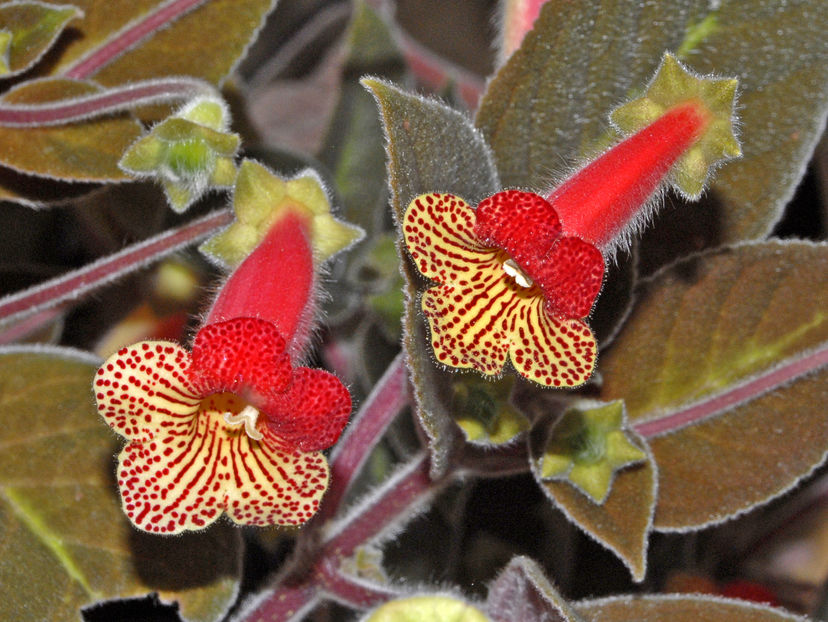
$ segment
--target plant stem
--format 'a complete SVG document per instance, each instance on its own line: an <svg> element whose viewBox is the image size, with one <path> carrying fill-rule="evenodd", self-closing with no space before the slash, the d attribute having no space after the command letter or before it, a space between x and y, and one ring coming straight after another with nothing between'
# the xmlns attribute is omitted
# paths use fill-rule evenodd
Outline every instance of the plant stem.
<svg viewBox="0 0 828 622"><path fill-rule="evenodd" d="M143 81L111 88L84 96L37 104L16 104L4 103L0 104L0 126L11 127L35 127L64 124L134 108L140 105L162 103L187 99L200 94L215 93L215 89L209 83L193 78L177 77Z"/></svg>
<svg viewBox="0 0 828 622"><path fill-rule="evenodd" d="M170 254L183 247L205 238L232 221L233 215L230 210L220 210L127 248L119 252L96 261L70 273L0 299L0 326L57 306L64 302L74 300L124 275L139 269L151 262Z"/></svg>
<svg viewBox="0 0 828 622"><path fill-rule="evenodd" d="M333 516L339 509L344 496L370 454L371 450L398 413L409 403L411 397L404 354L400 352L391 364L368 397L335 447L330 457L331 475L331 485L326 495L321 512L321 519Z"/></svg>

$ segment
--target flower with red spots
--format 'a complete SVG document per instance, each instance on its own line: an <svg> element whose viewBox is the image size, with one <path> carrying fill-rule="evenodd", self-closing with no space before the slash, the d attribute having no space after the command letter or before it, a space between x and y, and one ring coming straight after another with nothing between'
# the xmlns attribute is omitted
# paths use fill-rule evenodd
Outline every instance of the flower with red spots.
<svg viewBox="0 0 828 622"><path fill-rule="evenodd" d="M402 229L405 243L420 273L439 284L422 293L421 306L430 326L432 347L439 362L458 368L472 368L489 376L501 373L508 358L519 374L544 386L577 386L588 380L596 361L596 341L585 320L600 289L604 270L603 255L628 238L632 229L646 221L657 191L666 181L691 200L700 196L711 170L724 160L738 156L741 151L732 130L736 80L695 76L668 53L644 95L615 110L610 118L619 130L632 135L577 171L544 197L511 189L488 197L474 210L462 199L449 194L428 193L415 198L403 216Z"/></svg>
<svg viewBox="0 0 828 622"><path fill-rule="evenodd" d="M129 442L120 454L117 477L124 511L134 525L146 531L169 534L208 526L224 512L236 523L247 525L298 525L312 518L329 483L329 467L321 451L335 443L349 419L351 396L339 380L327 371L294 366L292 358L302 352L309 333L308 318L312 317L314 265L308 215L296 210L286 210L272 225L264 239L233 273L219 293L203 327L196 334L191 352L174 342L147 341L125 348L108 359L98 371L94 383L98 409L106 422Z"/></svg>
<svg viewBox="0 0 828 622"><path fill-rule="evenodd" d="M475 212L464 200L449 194L424 194L413 201L404 215L403 230L406 245L420 273L439 284L423 293L421 305L431 329L432 346L439 362L460 368L473 368L487 375L500 374L508 358L522 376L546 386L575 386L587 381L595 364L596 340L582 318L588 314L601 286L604 267L602 255L595 247L575 237L563 236L559 220L549 203L536 194L506 190L482 201Z"/></svg>

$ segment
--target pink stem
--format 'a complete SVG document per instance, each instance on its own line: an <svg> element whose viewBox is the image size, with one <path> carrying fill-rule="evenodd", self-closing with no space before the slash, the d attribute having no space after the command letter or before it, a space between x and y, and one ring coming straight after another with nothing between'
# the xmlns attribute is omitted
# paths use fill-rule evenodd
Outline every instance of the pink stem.
<svg viewBox="0 0 828 622"><path fill-rule="evenodd" d="M171 0L160 5L144 17L129 24L100 46L95 48L88 54L63 71L63 75L68 78L83 79L90 77L100 69L114 60L131 47L154 32L171 23L199 5L206 0Z"/></svg>
<svg viewBox="0 0 828 622"><path fill-rule="evenodd" d="M143 241L114 254L96 261L70 273L25 290L0 299L0 325L52 308L66 301L75 300L91 291L140 268L150 262L172 253L185 246L201 240L232 221L233 215L230 210L219 210L176 229L167 231L156 237Z"/></svg>
<svg viewBox="0 0 828 622"><path fill-rule="evenodd" d="M337 564L329 559L319 565L317 572L324 589L338 601L354 609L365 610L379 605L401 595L401 591L392 589L387 586L378 584L372 582L355 580L342 572Z"/></svg>
<svg viewBox="0 0 828 622"><path fill-rule="evenodd" d="M634 425L634 429L646 439L668 433L719 414L766 393L774 390L793 380L828 364L828 344L823 344L821 348L802 358L788 362L724 393L706 399L667 416L642 422Z"/></svg>
<svg viewBox="0 0 828 622"><path fill-rule="evenodd" d="M86 96L39 104L0 104L0 126L13 127L25 127L63 124L134 108L140 105L186 99L202 93L213 93L214 89L206 82L192 78L180 77L144 81L113 88Z"/></svg>
<svg viewBox="0 0 828 622"><path fill-rule="evenodd" d="M408 404L411 396L408 381L408 377L404 354L400 352L390 365L354 418L331 454L331 485L326 495L321 513L323 519L332 516L339 509L343 497L379 439L401 409Z"/></svg>
<svg viewBox="0 0 828 622"><path fill-rule="evenodd" d="M308 610L318 602L320 595L316 586L311 583L301 583L296 585L282 585L278 591L278 597L274 597L275 594L269 594L262 600L258 602L254 600L252 605L240 614L238 619L248 622L288 622L301 619Z"/></svg>
<svg viewBox="0 0 828 622"><path fill-rule="evenodd" d="M9 344L21 340L60 318L63 312L62 307L58 306L54 308L41 311L15 324L0 332L0 345Z"/></svg>

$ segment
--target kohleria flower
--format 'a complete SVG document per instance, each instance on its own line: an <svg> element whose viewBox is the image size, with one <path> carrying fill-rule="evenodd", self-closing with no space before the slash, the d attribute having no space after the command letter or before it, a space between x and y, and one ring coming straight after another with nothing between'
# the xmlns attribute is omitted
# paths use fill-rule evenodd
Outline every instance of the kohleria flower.
<svg viewBox="0 0 828 622"><path fill-rule="evenodd" d="M225 511L234 522L247 525L293 525L305 522L315 513L328 484L329 468L320 451L335 443L347 422L351 407L349 392L335 376L326 371L293 366L291 356L302 350L309 333L307 323L312 315L314 266L307 217L287 209L273 223L261 244L241 263L221 289L203 327L196 334L191 353L173 342L145 341L120 350L99 368L94 384L99 412L110 426L129 441L119 456L118 481L124 511L136 526L150 532L171 533L206 527Z"/></svg>
<svg viewBox="0 0 828 622"><path fill-rule="evenodd" d="M424 292L421 305L430 325L433 350L439 362L461 368L473 368L487 375L500 374L508 358L522 376L546 386L575 386L584 383L593 370L597 344L588 326L580 319L587 315L601 286L604 266L600 251L576 238L562 236L560 224L550 205L536 194L508 190L487 198L474 210L460 198L447 194L424 194L413 201L404 215L403 228L406 245L420 273L440 284Z"/></svg>
<svg viewBox="0 0 828 622"><path fill-rule="evenodd" d="M488 376L501 373L508 358L519 374L544 386L577 386L588 380L596 361L596 342L585 320L600 289L604 267L602 251L610 253L617 244L629 236L631 228L645 220L657 190L667 181L688 198L698 198L713 167L741 152L732 130L736 80L703 78L688 71L668 53L644 95L614 111L611 118L620 131L634 134L586 165L543 197L516 189L498 193L480 203L476 211L458 196L435 193L417 196L404 214L402 228L406 245L420 273L438 284L423 293L421 305L431 330L431 343L438 362L458 368L472 368Z"/></svg>

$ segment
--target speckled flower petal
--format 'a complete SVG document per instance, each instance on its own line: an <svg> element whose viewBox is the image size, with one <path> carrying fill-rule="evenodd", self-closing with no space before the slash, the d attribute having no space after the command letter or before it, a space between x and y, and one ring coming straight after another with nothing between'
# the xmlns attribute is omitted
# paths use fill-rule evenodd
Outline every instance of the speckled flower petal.
<svg viewBox="0 0 828 622"><path fill-rule="evenodd" d="M547 311L551 314L569 318L582 318L588 315L602 286L604 270L603 254L594 246L576 237L563 237L554 245L537 273L535 282L542 289L547 301Z"/></svg>
<svg viewBox="0 0 828 622"><path fill-rule="evenodd" d="M537 296L525 300L508 318L507 331L511 341L510 358L515 369L524 377L545 386L568 387L581 385L590 377L596 361L597 343L590 329L584 322L574 319L565 319L548 315L545 310L543 297Z"/></svg>
<svg viewBox="0 0 828 622"><path fill-rule="evenodd" d="M163 341L145 341L121 350L107 360L97 372L93 385L100 414L113 429L127 439L139 441L149 441L161 434L176 434L190 429L194 415L197 411L201 396L189 379L190 354L177 344Z"/></svg>
<svg viewBox="0 0 828 622"><path fill-rule="evenodd" d="M503 249L534 279L535 275L549 250L561 235L562 228L555 209L542 197L534 193L515 190L507 190L493 195L481 201L476 210L476 219L475 232L481 242Z"/></svg>
<svg viewBox="0 0 828 622"><path fill-rule="evenodd" d="M242 395L254 402L256 406L285 390L290 383L292 368L285 341L271 322L255 318L237 318L230 320L206 325L197 334L193 345L191 377L204 394L219 391L227 391Z"/></svg>
<svg viewBox="0 0 828 622"><path fill-rule="evenodd" d="M526 295L524 290L506 278L496 254L491 252L490 258L475 275L473 284L469 286L444 285L431 288L422 295L421 306L430 326L432 347L439 362L459 368L473 368L486 375L497 375L501 372L508 356L509 339L504 327L506 319Z"/></svg>
<svg viewBox="0 0 828 622"><path fill-rule="evenodd" d="M491 258L491 250L480 244L474 232L475 212L464 200L451 194L432 193L419 196L411 202L404 216L402 228L406 245L416 266L425 277L443 284L454 283L467 286L472 276Z"/></svg>
<svg viewBox="0 0 828 622"><path fill-rule="evenodd" d="M347 389L335 375L323 370L300 367L295 369L291 386L275 400L265 406L267 424L276 435L295 445L303 451L317 451L328 448L336 442L347 423L351 410L351 397Z"/></svg>
<svg viewBox="0 0 828 622"><path fill-rule="evenodd" d="M147 531L168 534L204 528L226 511L235 522L247 525L297 525L312 517L327 486L329 472L324 456L318 453L303 453L286 445L264 428L263 441L253 441L245 432L243 427L227 425L223 416L225 412L238 412L243 406L242 402L230 394L217 394L206 399L189 432L179 430L156 441L129 443L119 455L118 481L125 513L136 526Z"/></svg>

